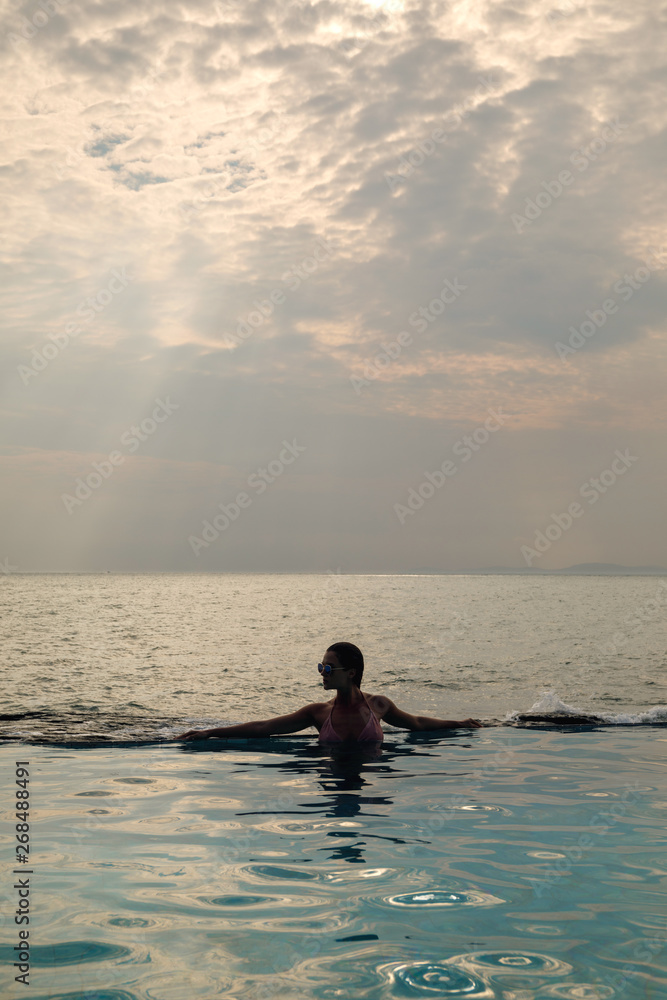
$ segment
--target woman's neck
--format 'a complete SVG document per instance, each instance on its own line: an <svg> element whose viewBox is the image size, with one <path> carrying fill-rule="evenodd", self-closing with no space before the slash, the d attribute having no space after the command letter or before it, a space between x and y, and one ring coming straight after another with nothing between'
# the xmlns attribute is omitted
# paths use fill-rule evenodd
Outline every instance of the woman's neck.
<svg viewBox="0 0 667 1000"><path fill-rule="evenodd" d="M338 690L335 700L337 704L345 708L350 708L360 703L365 701L364 697L360 689L355 685L347 691Z"/></svg>

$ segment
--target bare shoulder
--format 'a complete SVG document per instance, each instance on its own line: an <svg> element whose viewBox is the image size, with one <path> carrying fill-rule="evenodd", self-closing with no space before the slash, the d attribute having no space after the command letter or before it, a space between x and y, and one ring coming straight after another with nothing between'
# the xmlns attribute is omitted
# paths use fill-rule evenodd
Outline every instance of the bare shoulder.
<svg viewBox="0 0 667 1000"><path fill-rule="evenodd" d="M390 709L394 707L393 702L387 697L383 695L368 694L367 692L366 696L371 707L375 715L379 718L383 718Z"/></svg>
<svg viewBox="0 0 667 1000"><path fill-rule="evenodd" d="M319 728L323 725L330 711L334 701L334 698L328 702L319 702L311 703L305 707L316 721Z"/></svg>

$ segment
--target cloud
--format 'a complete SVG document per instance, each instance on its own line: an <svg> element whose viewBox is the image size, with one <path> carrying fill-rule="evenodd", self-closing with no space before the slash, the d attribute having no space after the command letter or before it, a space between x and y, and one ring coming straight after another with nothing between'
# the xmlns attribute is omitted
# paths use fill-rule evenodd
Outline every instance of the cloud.
<svg viewBox="0 0 667 1000"><path fill-rule="evenodd" d="M183 418L163 439L158 457L179 477L182 462L232 463L241 477L283 435L317 427L324 466L346 474L340 455L366 456L355 436L371 434L383 468L356 489L353 509L340 503L340 489L311 493L300 471L291 488L305 490L281 526L300 566L320 565L347 522L361 527L346 540L349 554L366 551L362 533L383 520L378 505L389 483L398 495L411 476L412 426L427 439L475 424L491 405L504 404L512 415L505 438L516 441L510 484L493 484L505 506L483 514L494 526L494 562L512 561L509 526L530 495L536 519L558 487L558 449L571 448L575 428L593 471L606 432L650 438L663 413L656 373L665 354L665 269L656 266L648 280L627 284L647 259L665 261L662 145L665 123L656 14L648 1L623 10L612 4L479 4L474 11L427 2L205 3L192 0L167 11L153 3L62 4L45 20L29 5L8 10L0 37L8 66L2 107L11 125L0 175L6 212L2 302L4 322L3 407L14 423L5 445L39 455L47 478L39 488L58 494L50 454L98 454L162 390L176 393ZM27 385L18 372L109 286L113 270L125 267L132 278ZM409 348L359 395L349 381L405 329L414 337ZM140 500L152 490L136 471L136 511L113 531L129 532L140 564L145 528L157 508ZM385 534L383 543L367 545L368 564L414 565L407 543ZM436 298L446 280L459 280L467 290L421 331L411 319ZM204 516L197 491L179 493L179 524ZM534 460L528 429L544 441L543 483L533 489ZM462 534L460 558L482 559L473 523ZM610 298L619 308L589 335L591 319ZM27 539L20 565L39 564L40 545ZM563 359L556 348L584 328L583 343ZM310 261L323 238L336 249L312 271ZM596 540L601 557L613 562L613 533ZM656 502L634 479L638 507ZM11 516L23 520L20 491ZM272 291L284 296L267 314Z"/></svg>

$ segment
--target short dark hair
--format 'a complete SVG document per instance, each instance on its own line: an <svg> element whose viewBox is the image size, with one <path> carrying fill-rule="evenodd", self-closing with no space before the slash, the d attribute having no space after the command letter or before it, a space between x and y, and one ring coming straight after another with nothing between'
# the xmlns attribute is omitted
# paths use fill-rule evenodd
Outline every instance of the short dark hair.
<svg viewBox="0 0 667 1000"><path fill-rule="evenodd" d="M336 655L341 665L345 669L354 669L355 673L353 681L360 688L364 670L364 660L362 652L356 645L348 642L336 642L328 647L327 652L334 652Z"/></svg>

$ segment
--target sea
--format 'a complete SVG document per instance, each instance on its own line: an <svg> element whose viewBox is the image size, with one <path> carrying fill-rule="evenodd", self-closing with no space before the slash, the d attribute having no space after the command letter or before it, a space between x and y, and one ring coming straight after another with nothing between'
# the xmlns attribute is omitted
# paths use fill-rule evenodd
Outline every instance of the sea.
<svg viewBox="0 0 667 1000"><path fill-rule="evenodd" d="M3 996L47 1000L140 1000L445 997L589 1000L667 997L667 578L659 576L365 575L329 574L9 574L0 579L0 743L4 864L0 896L0 988ZM320 746L315 729L268 739L178 741L181 731L284 715L309 702L329 700L316 667L331 642L356 642L366 657L362 691L387 695L406 712L450 719L478 718L484 727L412 733L386 725L382 746Z"/></svg>

